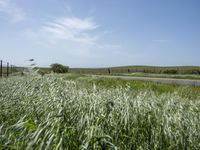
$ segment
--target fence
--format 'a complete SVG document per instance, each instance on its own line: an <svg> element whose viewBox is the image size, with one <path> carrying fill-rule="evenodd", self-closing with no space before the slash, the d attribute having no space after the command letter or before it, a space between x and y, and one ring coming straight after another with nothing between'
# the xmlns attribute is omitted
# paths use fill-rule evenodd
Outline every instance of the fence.
<svg viewBox="0 0 200 150"><path fill-rule="evenodd" d="M18 72L18 67L14 65L13 65L8 62L1 60L0 61L0 77L4 77L7 76L8 78L8 76L17 72Z"/></svg>

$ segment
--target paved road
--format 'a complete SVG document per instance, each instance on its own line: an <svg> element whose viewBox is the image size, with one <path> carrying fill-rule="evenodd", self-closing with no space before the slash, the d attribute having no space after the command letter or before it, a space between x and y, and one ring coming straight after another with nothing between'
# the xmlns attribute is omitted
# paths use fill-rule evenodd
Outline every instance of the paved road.
<svg viewBox="0 0 200 150"><path fill-rule="evenodd" d="M113 78L118 78L128 80L138 80L147 81L151 81L159 83L171 84L182 85L196 86L200 86L200 80L196 80L184 79L180 79L164 78L159 78L143 77L139 77L123 76L114 76L102 75L98 77Z"/></svg>

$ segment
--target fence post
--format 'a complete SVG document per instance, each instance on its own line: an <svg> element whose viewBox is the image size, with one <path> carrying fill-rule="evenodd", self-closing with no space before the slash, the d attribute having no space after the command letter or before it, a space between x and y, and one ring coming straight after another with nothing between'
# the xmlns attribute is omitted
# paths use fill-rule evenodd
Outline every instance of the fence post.
<svg viewBox="0 0 200 150"><path fill-rule="evenodd" d="M108 69L108 73L111 74L111 71L109 67Z"/></svg>
<svg viewBox="0 0 200 150"><path fill-rule="evenodd" d="M9 63L7 61L7 78L9 75Z"/></svg>
<svg viewBox="0 0 200 150"><path fill-rule="evenodd" d="M12 74L12 64L10 64L10 74Z"/></svg>
<svg viewBox="0 0 200 150"><path fill-rule="evenodd" d="M0 77L3 77L3 72L2 65L3 61L1 59L0 64Z"/></svg>

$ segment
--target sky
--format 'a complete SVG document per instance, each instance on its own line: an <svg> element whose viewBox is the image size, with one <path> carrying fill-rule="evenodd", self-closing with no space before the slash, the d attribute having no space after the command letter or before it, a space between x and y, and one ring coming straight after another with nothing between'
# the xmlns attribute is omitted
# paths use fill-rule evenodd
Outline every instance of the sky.
<svg viewBox="0 0 200 150"><path fill-rule="evenodd" d="M191 65L200 66L200 0L0 0L0 58L18 66L24 66L28 64L27 60L33 58L38 66L48 66L53 63L60 63L72 67L106 67L113 66L136 65L174 66L187 65Z"/></svg>

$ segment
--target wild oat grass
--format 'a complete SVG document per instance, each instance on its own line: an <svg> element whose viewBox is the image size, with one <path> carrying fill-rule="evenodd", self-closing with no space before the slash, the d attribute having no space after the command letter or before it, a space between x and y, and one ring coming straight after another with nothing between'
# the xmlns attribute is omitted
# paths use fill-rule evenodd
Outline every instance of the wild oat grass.
<svg viewBox="0 0 200 150"><path fill-rule="evenodd" d="M67 149L71 150L76 149L119 149L123 150L128 149L196 149L200 149L200 100L198 96L195 100L181 97L178 92L169 93L165 93L158 95L150 90L142 90L138 91L130 90L129 85L125 88L120 86L112 88L104 88L93 84L80 86L77 80L67 80L62 77L48 76L46 77L15 77L8 79L4 79L0 80L0 149L16 149L20 150L27 149L49 150L53 149L58 150Z"/></svg>

